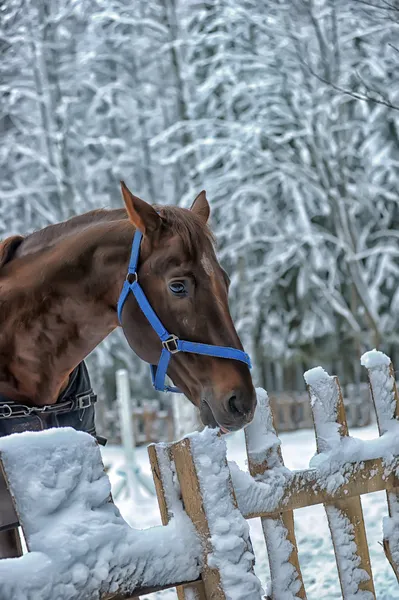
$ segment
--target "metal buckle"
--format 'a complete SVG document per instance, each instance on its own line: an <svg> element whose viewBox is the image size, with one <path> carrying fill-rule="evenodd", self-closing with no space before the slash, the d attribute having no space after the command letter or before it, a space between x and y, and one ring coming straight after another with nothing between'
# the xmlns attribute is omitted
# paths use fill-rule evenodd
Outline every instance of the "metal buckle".
<svg viewBox="0 0 399 600"><path fill-rule="evenodd" d="M0 411L2 411L4 409L8 409L8 414L2 413L4 414L0 414L0 418L7 418L11 417L13 412L11 407L7 404L5 404L0 406Z"/></svg>
<svg viewBox="0 0 399 600"><path fill-rule="evenodd" d="M91 399L94 399L95 395L93 393L89 393L82 396L76 398L77 402L77 407L79 410L89 408L94 402L95 401Z"/></svg>
<svg viewBox="0 0 399 600"><path fill-rule="evenodd" d="M131 285L138 282L138 276L137 272L133 272L135 273L128 273L126 276L126 281Z"/></svg>
<svg viewBox="0 0 399 600"><path fill-rule="evenodd" d="M44 405L46 406L38 407L32 407L24 406L21 411L23 416L29 416L32 414L41 414L47 412L48 408L48 406Z"/></svg>
<svg viewBox="0 0 399 600"><path fill-rule="evenodd" d="M172 334L167 340L161 342L164 348L165 349L172 354L179 352L178 344L179 340L179 339L176 335ZM173 344L172 348L169 344Z"/></svg>

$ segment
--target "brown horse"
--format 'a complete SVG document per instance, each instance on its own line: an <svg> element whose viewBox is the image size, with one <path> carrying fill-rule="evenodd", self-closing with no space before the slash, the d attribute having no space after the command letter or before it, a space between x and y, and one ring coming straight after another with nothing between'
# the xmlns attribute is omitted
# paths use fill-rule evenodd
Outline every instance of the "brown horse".
<svg viewBox="0 0 399 600"><path fill-rule="evenodd" d="M153 308L167 329L180 337L191 341L243 349L230 315L228 304L228 277L219 264L214 251L212 236L207 226L210 210L204 191L197 196L190 210L169 206L151 206L132 194L122 182L122 192L126 209L93 211L34 233L26 237L14 236L0 244L0 394L27 406L53 405L68 385L71 374L80 362L109 334L119 325L116 310L118 299L125 277L134 234L136 227L143 233L138 274L141 285ZM252 379L247 365L233 360L193 354L178 353L172 357L168 370L171 379L199 409L203 424L233 430L241 428L252 419L256 401ZM122 327L130 346L140 358L151 364L156 364L160 355L161 343L137 304L136 299L130 293L123 311Z"/></svg>

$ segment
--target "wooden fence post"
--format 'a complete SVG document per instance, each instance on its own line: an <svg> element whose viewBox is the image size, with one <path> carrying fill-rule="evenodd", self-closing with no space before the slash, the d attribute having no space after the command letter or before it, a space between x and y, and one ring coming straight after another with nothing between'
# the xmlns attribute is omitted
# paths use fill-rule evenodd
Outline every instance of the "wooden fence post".
<svg viewBox="0 0 399 600"><path fill-rule="evenodd" d="M359 495L347 499L339 500L324 505L332 537L343 599L351 598L359 591L369 592L369 598L375 598L375 593L361 502ZM318 452L327 452L337 449L343 437L349 436L340 384L337 377L331 377L320 367L307 371L304 375L312 407Z"/></svg>
<svg viewBox="0 0 399 600"><path fill-rule="evenodd" d="M5 558L10 558L19 557L23 555L21 539L18 527L19 520L14 500L9 489L6 475L0 455L0 559Z"/></svg>
<svg viewBox="0 0 399 600"><path fill-rule="evenodd" d="M376 413L379 432L380 436L388 432L393 427L399 428L398 422L399 416L399 397L395 379L393 366L389 357L381 352L373 350L362 355L361 364L367 368L371 394ZM394 491L387 491L387 499L389 520L384 522L384 528L383 545L385 554L399 582L399 489Z"/></svg>
<svg viewBox="0 0 399 600"><path fill-rule="evenodd" d="M162 524L166 525L174 515L175 506L182 506L182 503L174 466L171 455L171 444L153 444L148 447L148 452L155 485L159 507L161 515ZM179 600L206 600L205 590L203 581L201 580L195 583L177 586L176 591Z"/></svg>
<svg viewBox="0 0 399 600"><path fill-rule="evenodd" d="M225 442L209 429L203 432L173 445L172 454L179 480L185 510L194 524L204 547L202 576L207 600L228 600L231 596L231 585L237 597L243 600L261 600L263 592L260 582L253 572L253 557L248 525L238 509L225 454Z"/></svg>
<svg viewBox="0 0 399 600"><path fill-rule="evenodd" d="M277 588L281 588L281 572L286 580L285 584L287 591L291 592L296 598L305 599L306 595L299 563L297 545L294 527L294 516L293 511L286 511L278 516L271 518L260 517L269 558L272 588L272 600L279 600ZM245 433L249 471L254 478L260 478L270 469L284 467L280 446L280 442L273 423L273 415L267 394L262 390L258 394L258 403L254 419L250 425L245 429ZM286 540L287 544L286 560L282 563L276 559L281 556L282 541L281 536ZM287 563L293 566L288 580ZM272 535L277 528L280 536Z"/></svg>

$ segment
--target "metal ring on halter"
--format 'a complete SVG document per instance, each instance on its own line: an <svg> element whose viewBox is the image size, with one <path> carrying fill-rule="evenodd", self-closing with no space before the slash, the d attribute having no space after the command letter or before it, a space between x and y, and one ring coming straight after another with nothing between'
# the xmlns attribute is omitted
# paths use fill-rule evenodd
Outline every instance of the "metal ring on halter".
<svg viewBox="0 0 399 600"><path fill-rule="evenodd" d="M162 342L163 347L169 352L172 354L176 354L180 351L178 347L179 338L175 335L171 334L169 338L167 340L163 341ZM174 344L174 346L170 347L170 344Z"/></svg>
<svg viewBox="0 0 399 600"><path fill-rule="evenodd" d="M133 272L135 273L128 273L126 277L126 281L130 284L137 283L138 281L138 276L137 272Z"/></svg>

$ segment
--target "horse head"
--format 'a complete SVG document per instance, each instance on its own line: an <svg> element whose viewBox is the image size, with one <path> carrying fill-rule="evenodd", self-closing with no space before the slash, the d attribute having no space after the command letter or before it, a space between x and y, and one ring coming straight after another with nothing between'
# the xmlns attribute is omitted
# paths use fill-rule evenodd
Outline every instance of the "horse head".
<svg viewBox="0 0 399 600"><path fill-rule="evenodd" d="M137 273L140 284L149 302L164 326L179 338L199 343L242 350L242 346L230 314L228 302L229 278L217 260L212 235L207 225L210 209L204 190L197 196L189 210L179 207L163 206L153 207L131 193L122 182L122 193L130 222L143 234ZM230 431L239 429L252 420L256 403L256 397L248 365L237 360L180 352L173 355L168 367L168 374L173 381L200 410L201 418L204 424ZM140 308L133 294L128 295L121 317L122 328L130 346L139 357L150 364L157 364L162 348L161 342Z"/></svg>

